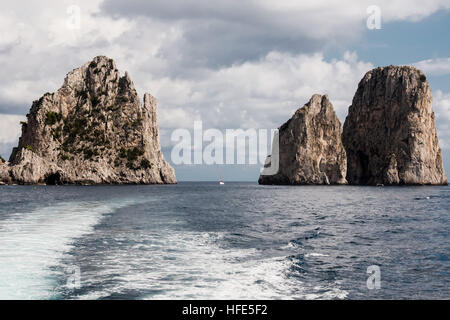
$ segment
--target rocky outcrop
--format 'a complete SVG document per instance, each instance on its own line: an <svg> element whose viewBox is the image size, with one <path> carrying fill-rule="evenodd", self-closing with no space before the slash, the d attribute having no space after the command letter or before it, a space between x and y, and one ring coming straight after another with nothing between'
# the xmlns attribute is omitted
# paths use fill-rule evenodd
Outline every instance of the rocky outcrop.
<svg viewBox="0 0 450 320"><path fill-rule="evenodd" d="M100 55L81 67L70 72L65 79L62 87L54 93L48 93L33 103L26 122L22 124L22 134L17 147L13 149L8 165L3 164L0 170L0 180L6 183L35 184L151 184L176 183L174 170L165 160L161 151L157 118L157 101L148 93L144 95L144 102L142 106L132 81L127 72L121 77L113 60Z"/></svg>
<svg viewBox="0 0 450 320"><path fill-rule="evenodd" d="M344 125L343 134L343 141L347 154L347 179L350 184L386 185L413 184L425 184L438 185L447 184L446 176L443 168L441 151L439 147L435 124L435 119L432 107L432 94L425 75L419 70L412 67L406 67L389 66L369 71L360 82Z"/></svg>
<svg viewBox="0 0 450 320"><path fill-rule="evenodd" d="M7 165L0 156L0 185L3 185L10 182L8 166Z"/></svg>
<svg viewBox="0 0 450 320"><path fill-rule="evenodd" d="M297 110L293 117L279 128L279 152L276 158L278 170L275 174L267 174L267 167L273 167L270 162L274 160L277 151L273 148L270 160L266 162L266 166L259 179L259 184L346 184L346 154L341 141L341 124L335 113L327 95L321 95L315 94L305 106Z"/></svg>

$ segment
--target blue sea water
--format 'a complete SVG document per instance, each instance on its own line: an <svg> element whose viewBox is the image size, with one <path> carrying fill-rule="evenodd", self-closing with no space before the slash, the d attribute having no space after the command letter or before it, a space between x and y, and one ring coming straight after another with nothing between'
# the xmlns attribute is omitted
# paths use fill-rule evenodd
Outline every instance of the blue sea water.
<svg viewBox="0 0 450 320"><path fill-rule="evenodd" d="M450 187L444 187L260 186L254 183L181 183L177 185L147 186L0 186L0 299L417 299L450 299ZM380 289L369 289L367 269L372 264L380 267ZM74 270L79 270L79 282L73 282Z"/></svg>

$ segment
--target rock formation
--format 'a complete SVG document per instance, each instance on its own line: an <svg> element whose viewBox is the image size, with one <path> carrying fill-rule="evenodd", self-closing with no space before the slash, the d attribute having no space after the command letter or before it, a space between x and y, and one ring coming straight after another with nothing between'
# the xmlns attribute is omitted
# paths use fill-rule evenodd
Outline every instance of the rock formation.
<svg viewBox="0 0 450 320"><path fill-rule="evenodd" d="M3 185L10 181L9 175L8 168L6 164L3 160L4 159L0 157L0 185Z"/></svg>
<svg viewBox="0 0 450 320"><path fill-rule="evenodd" d="M388 185L409 184L430 184L437 185L448 184L442 164L442 158L435 127L435 118L432 109L432 96L430 87L423 72L412 67L387 66L369 71L360 82L344 125L343 134L343 141L347 154L347 179L350 184Z"/></svg>
<svg viewBox="0 0 450 320"><path fill-rule="evenodd" d="M165 161L160 148L159 132L156 112L157 104L155 99L148 93L144 95L144 102L142 106L132 81L127 72L121 77L113 60L100 55L67 75L61 88L54 93L48 93L33 103L26 122L22 123L22 135L19 141L18 147L14 148L8 164L0 164L0 180L5 183L34 184L150 184L177 183L173 168Z"/></svg>
<svg viewBox="0 0 450 320"><path fill-rule="evenodd" d="M327 95L321 95L315 94L305 106L297 110L293 117L279 128L279 168L277 173L268 175L263 171L258 182L264 184L346 184L346 154L341 141L341 124L335 113ZM276 151L272 150L272 158Z"/></svg>

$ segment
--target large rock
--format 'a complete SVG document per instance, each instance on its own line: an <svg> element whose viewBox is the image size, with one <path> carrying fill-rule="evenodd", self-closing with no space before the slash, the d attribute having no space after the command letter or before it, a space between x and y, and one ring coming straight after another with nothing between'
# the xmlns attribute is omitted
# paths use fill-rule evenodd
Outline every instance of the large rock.
<svg viewBox="0 0 450 320"><path fill-rule="evenodd" d="M425 75L419 70L412 67L387 66L369 71L360 82L344 125L343 134L343 141L347 154L347 179L350 184L366 184L370 185L383 184L387 185L410 184L430 184L437 185L448 184L442 163L441 149L439 148L435 125L435 119L432 107L432 94Z"/></svg>
<svg viewBox="0 0 450 320"><path fill-rule="evenodd" d="M27 122L22 125L22 134L17 147L13 149L8 165L4 165L0 172L0 179L6 183L33 184L149 184L176 183L174 170L164 159L160 146L156 109L157 105L156 100L148 93L144 95L144 102L142 106L132 81L127 73L121 77L113 60L100 55L81 67L70 72L65 79L62 87L54 93L48 93L38 100L34 102L27 117Z"/></svg>
<svg viewBox="0 0 450 320"><path fill-rule="evenodd" d="M9 172L9 168L0 156L0 185L3 185L11 182Z"/></svg>
<svg viewBox="0 0 450 320"><path fill-rule="evenodd" d="M279 162L279 168L277 173L267 175L266 169L262 173L258 182L262 184L345 184L346 166L346 154L341 141L341 125L327 96L315 94L305 106L297 110L293 117L279 128L279 159L275 159ZM276 150L272 150L272 160L276 154Z"/></svg>

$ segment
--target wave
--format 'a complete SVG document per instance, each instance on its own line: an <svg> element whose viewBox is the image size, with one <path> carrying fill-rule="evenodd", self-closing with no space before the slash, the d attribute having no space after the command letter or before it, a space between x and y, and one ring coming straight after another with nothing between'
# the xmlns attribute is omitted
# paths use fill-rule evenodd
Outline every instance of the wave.
<svg viewBox="0 0 450 320"><path fill-rule="evenodd" d="M85 202L68 202L37 209L29 212L12 214L0 222L0 299L48 299L57 298L58 293L55 288L60 271L55 268L64 255L68 254L72 248L75 240L93 231L94 226L101 220L103 215L111 212L120 207L127 205L127 202L112 202L106 203L91 201Z"/></svg>
<svg viewBox="0 0 450 320"><path fill-rule="evenodd" d="M144 299L308 299L333 298L338 299L346 297L347 293L336 286L311 288L291 274L293 261L284 256L276 256L268 257L256 249L228 248L223 243L226 233L208 232L166 232L162 229L160 234L145 238L124 252L123 249L110 252L110 256L102 267L102 277L109 279L109 286L102 283L97 272L90 274L83 274L85 278L83 285L90 290L69 298L88 299L110 299L114 298L125 299L135 298Z"/></svg>

